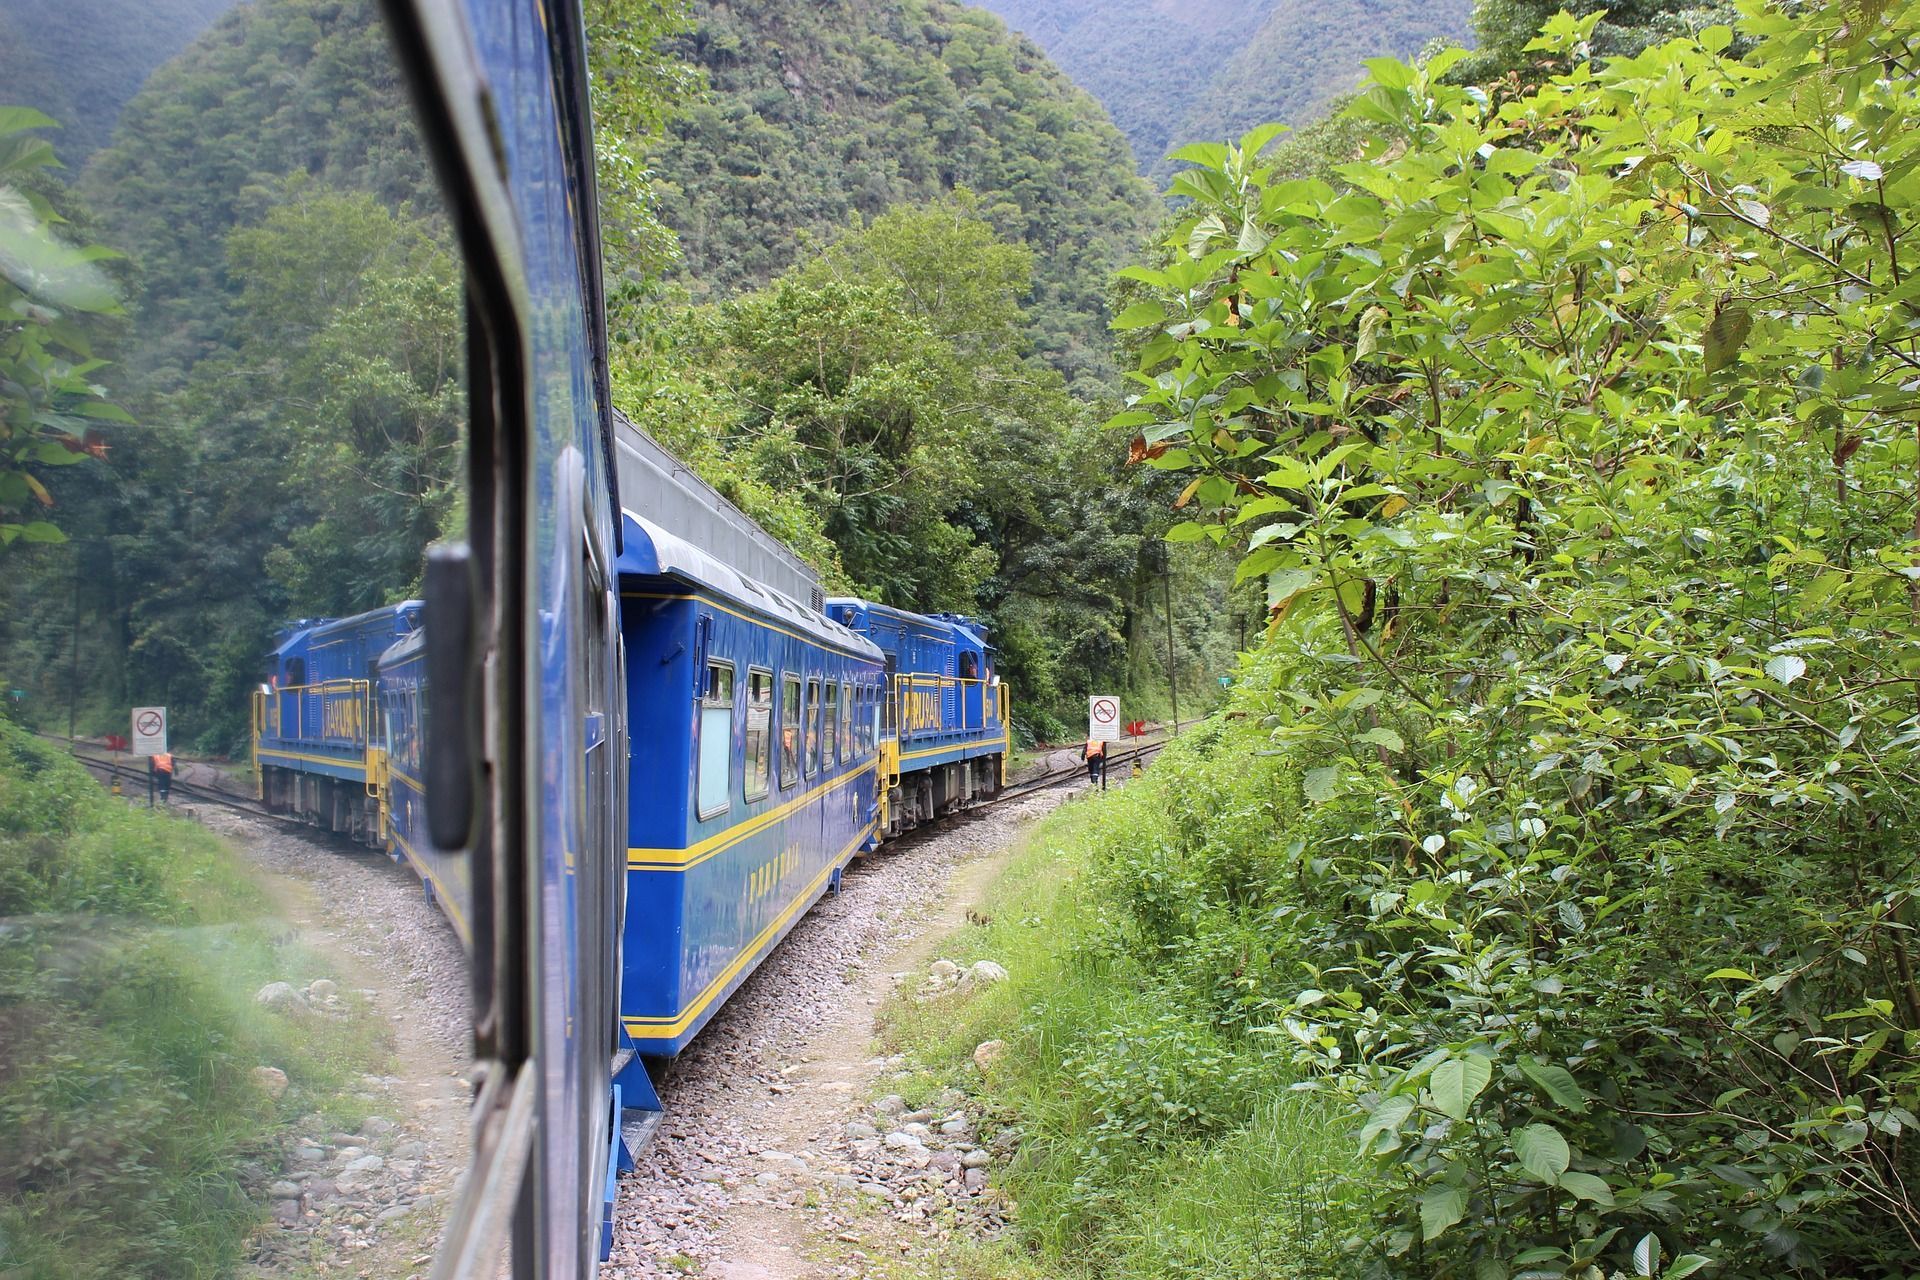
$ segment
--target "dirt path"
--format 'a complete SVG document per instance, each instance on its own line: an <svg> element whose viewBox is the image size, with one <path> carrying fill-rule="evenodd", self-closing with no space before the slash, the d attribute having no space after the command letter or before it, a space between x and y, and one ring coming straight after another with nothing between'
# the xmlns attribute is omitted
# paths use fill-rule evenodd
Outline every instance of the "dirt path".
<svg viewBox="0 0 1920 1280"><path fill-rule="evenodd" d="M317 1111L301 1119L266 1187L274 1222L255 1237L249 1275L283 1277L334 1275L401 1277L425 1273L468 1152L467 997L465 956L448 923L426 900L413 874L383 856L210 805L190 810L205 825L227 836L252 859L279 918L322 970L260 997L324 1014L356 1001L384 1024L388 1052L333 1109L363 1116L350 1132Z"/></svg>
<svg viewBox="0 0 1920 1280"><path fill-rule="evenodd" d="M621 1192L611 1276L622 1280L698 1274L725 1280L836 1280L896 1266L913 1275L965 1219L989 1231L1001 1220L997 1194L987 1187L989 1153L975 1146L957 1094L915 1113L896 1096L866 1104L904 1064L874 1055L875 1013L897 983L922 981L939 944L965 923L966 911L1005 867L1026 824L1075 793L1066 788L1043 792L901 845L858 864L841 896L817 907L668 1074L662 1089L668 1119Z"/></svg>

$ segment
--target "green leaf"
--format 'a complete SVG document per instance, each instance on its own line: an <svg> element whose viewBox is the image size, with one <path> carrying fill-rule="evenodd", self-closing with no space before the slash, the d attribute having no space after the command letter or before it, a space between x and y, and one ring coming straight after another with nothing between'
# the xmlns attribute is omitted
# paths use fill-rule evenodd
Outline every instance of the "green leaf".
<svg viewBox="0 0 1920 1280"><path fill-rule="evenodd" d="M1523 1168L1544 1183L1555 1184L1568 1169L1571 1156L1570 1149L1564 1137L1553 1126L1542 1123L1534 1123L1515 1131L1511 1138L1512 1147Z"/></svg>
<svg viewBox="0 0 1920 1280"><path fill-rule="evenodd" d="M1408 89L1416 82L1417 76L1412 68L1392 57L1377 57L1364 60L1363 64L1368 70L1374 82L1382 87L1395 91Z"/></svg>
<svg viewBox="0 0 1920 1280"><path fill-rule="evenodd" d="M1272 573L1267 579L1267 600L1269 609L1277 608L1286 604L1302 592L1313 588L1317 583L1317 575L1303 568L1288 568Z"/></svg>
<svg viewBox="0 0 1920 1280"><path fill-rule="evenodd" d="M1751 312L1742 304L1724 302L1716 307L1714 315L1703 336L1704 362L1706 372L1713 373L1733 363L1752 330Z"/></svg>
<svg viewBox="0 0 1920 1280"><path fill-rule="evenodd" d="M1306 798L1315 803L1325 803L1332 800L1337 794L1341 771L1338 766L1325 766L1308 771L1304 777L1303 790Z"/></svg>
<svg viewBox="0 0 1920 1280"><path fill-rule="evenodd" d="M1191 543L1203 540L1206 535L1206 526L1196 522L1188 521L1173 525L1164 535L1164 540L1170 543Z"/></svg>
<svg viewBox="0 0 1920 1280"><path fill-rule="evenodd" d="M1355 360L1363 360L1377 352L1379 331L1388 317L1388 312L1381 306L1371 306L1363 313L1358 330L1358 336L1355 348Z"/></svg>
<svg viewBox="0 0 1920 1280"><path fill-rule="evenodd" d="M1435 1067L1428 1083L1434 1106L1444 1114L1456 1120L1464 1120L1470 1112L1473 1102L1491 1081L1492 1067L1490 1060L1480 1055L1470 1054L1451 1058Z"/></svg>
<svg viewBox="0 0 1920 1280"><path fill-rule="evenodd" d="M1645 1277L1654 1277L1659 1275L1661 1252L1660 1243L1656 1235L1650 1231L1636 1243L1632 1252L1632 1263L1635 1275Z"/></svg>
<svg viewBox="0 0 1920 1280"><path fill-rule="evenodd" d="M1401 1125L1414 1110L1415 1102L1412 1097L1405 1095L1395 1095L1384 1098L1373 1110L1366 1125L1362 1128L1358 1136L1359 1149L1362 1156L1371 1154L1373 1144L1383 1134L1391 1132L1396 1133Z"/></svg>
<svg viewBox="0 0 1920 1280"><path fill-rule="evenodd" d="M1359 735L1359 741L1379 746L1391 752L1404 752L1405 743L1400 734L1385 726L1376 726Z"/></svg>
<svg viewBox="0 0 1920 1280"><path fill-rule="evenodd" d="M1204 142L1186 145L1170 153L1169 159L1194 165L1210 170L1222 170L1231 162L1231 151L1224 143Z"/></svg>
<svg viewBox="0 0 1920 1280"><path fill-rule="evenodd" d="M1677 1257L1665 1273L1664 1280L1683 1280L1711 1264L1711 1259L1697 1254L1687 1254Z"/></svg>
<svg viewBox="0 0 1920 1280"><path fill-rule="evenodd" d="M1543 1062L1531 1056L1523 1056L1518 1061L1521 1072L1557 1104L1576 1114L1583 1113L1587 1107L1587 1098L1570 1071L1563 1066Z"/></svg>
<svg viewBox="0 0 1920 1280"><path fill-rule="evenodd" d="M0 137L30 129L60 127L56 120L42 112L33 108L20 106L0 106Z"/></svg>
<svg viewBox="0 0 1920 1280"><path fill-rule="evenodd" d="M1166 319L1166 311L1162 304L1152 301L1140 301L1129 306L1111 321L1110 327L1115 330L1128 330L1142 328L1161 323Z"/></svg>
<svg viewBox="0 0 1920 1280"><path fill-rule="evenodd" d="M1422 1227L1422 1239L1428 1242L1438 1239L1447 1229L1460 1221L1464 1215L1468 1204L1468 1195L1464 1188L1446 1184L1441 1184L1429 1188L1421 1194L1418 1201Z"/></svg>
<svg viewBox="0 0 1920 1280"><path fill-rule="evenodd" d="M1767 661L1764 668L1767 675L1783 685L1790 685L1807 671L1806 661L1796 654L1781 654L1773 657Z"/></svg>
<svg viewBox="0 0 1920 1280"><path fill-rule="evenodd" d="M1616 1202L1608 1182L1596 1175L1584 1172L1570 1171L1560 1176L1559 1185L1579 1198L1605 1208L1613 1207Z"/></svg>
<svg viewBox="0 0 1920 1280"><path fill-rule="evenodd" d="M1258 126L1241 135L1239 146L1243 155L1249 159L1256 158L1272 141L1290 130L1290 126L1282 123L1270 122Z"/></svg>
<svg viewBox="0 0 1920 1280"><path fill-rule="evenodd" d="M1705 976L1703 981L1727 980L1743 981L1748 983L1759 981L1756 977L1743 969L1735 968L1720 968Z"/></svg>

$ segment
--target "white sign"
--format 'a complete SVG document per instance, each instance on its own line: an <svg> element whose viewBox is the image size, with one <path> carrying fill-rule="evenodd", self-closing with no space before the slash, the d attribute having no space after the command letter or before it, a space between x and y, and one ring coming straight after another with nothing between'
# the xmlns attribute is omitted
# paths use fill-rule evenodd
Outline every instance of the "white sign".
<svg viewBox="0 0 1920 1280"><path fill-rule="evenodd" d="M1115 741L1121 738L1120 723L1120 704L1117 696L1105 695L1092 695L1089 700L1089 740Z"/></svg>
<svg viewBox="0 0 1920 1280"><path fill-rule="evenodd" d="M149 756L167 753L167 715L165 707L141 707L133 709L131 720L132 731L131 740L133 754Z"/></svg>

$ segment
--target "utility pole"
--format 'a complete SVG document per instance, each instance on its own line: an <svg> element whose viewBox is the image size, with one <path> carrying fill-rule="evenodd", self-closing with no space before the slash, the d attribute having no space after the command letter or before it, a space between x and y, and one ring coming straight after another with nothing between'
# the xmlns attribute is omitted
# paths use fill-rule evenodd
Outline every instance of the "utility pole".
<svg viewBox="0 0 1920 1280"><path fill-rule="evenodd" d="M1162 563L1163 591L1167 645L1167 667L1169 683L1173 728L1177 732L1180 721L1178 703L1170 581L1170 553L1163 543L1161 559Z"/></svg>
<svg viewBox="0 0 1920 1280"><path fill-rule="evenodd" d="M73 616L70 661L69 706L69 736L70 750L76 737L77 695L79 678L80 590L82 561L81 540L74 539L74 562L72 588L73 600Z"/></svg>

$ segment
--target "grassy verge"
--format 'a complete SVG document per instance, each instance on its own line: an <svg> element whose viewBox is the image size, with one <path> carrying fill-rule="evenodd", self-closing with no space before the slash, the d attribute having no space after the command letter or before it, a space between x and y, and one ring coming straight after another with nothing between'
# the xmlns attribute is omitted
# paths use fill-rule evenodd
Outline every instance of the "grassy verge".
<svg viewBox="0 0 1920 1280"><path fill-rule="evenodd" d="M1239 906L1212 903L1214 934L1198 942L1206 957L1168 955L1135 924L1156 894L1183 894L1181 808L1170 799L1193 784L1205 760L1200 750L1178 745L1145 778L1124 789L1071 803L1037 825L970 925L948 942L944 954L962 963L991 958L1010 970L1007 981L926 999L901 996L883 1013L887 1038L924 1069L926 1093L953 1082L976 1092L993 1119L1020 1132L1020 1156L998 1179L1017 1202L1018 1246L992 1250L958 1265L959 1274L1103 1277L1313 1277L1342 1274L1341 1238L1349 1213L1342 1196L1354 1150L1350 1115L1316 1095L1292 1089L1297 1079L1274 1035L1235 1015L1231 976L1215 1001L1196 997L1191 977L1237 943ZM1246 769L1214 799L1224 814L1239 800L1251 808L1246 838L1254 842L1264 816L1255 799L1271 793L1249 751ZM994 1039L1008 1047L983 1078L973 1059L976 1047ZM1262 966L1249 957L1238 976L1252 982ZM1209 858L1249 852L1215 848Z"/></svg>
<svg viewBox="0 0 1920 1280"><path fill-rule="evenodd" d="M383 1031L351 1001L341 1013L261 1005L254 996L267 982L305 983L327 969L298 945L247 867L224 842L192 823L115 802L64 754L0 722L0 1274L39 1277L118 1275L197 1277L229 1273L243 1260L246 1238L265 1218L261 1189L277 1162L280 1138L293 1120L316 1111L339 1125L360 1118L347 1085L381 1058ZM260 1066L284 1070L289 1086L276 1098Z"/></svg>

